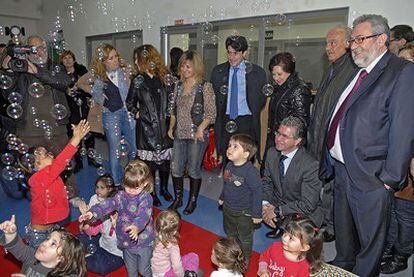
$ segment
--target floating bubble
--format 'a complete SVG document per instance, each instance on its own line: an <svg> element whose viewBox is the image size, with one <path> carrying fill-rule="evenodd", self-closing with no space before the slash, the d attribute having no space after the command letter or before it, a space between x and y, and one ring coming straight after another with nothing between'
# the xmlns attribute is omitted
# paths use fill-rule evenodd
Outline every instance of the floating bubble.
<svg viewBox="0 0 414 277"><path fill-rule="evenodd" d="M282 13L278 14L277 13L275 17L276 23L277 25L281 26L285 24L286 24L287 18L287 16Z"/></svg>
<svg viewBox="0 0 414 277"><path fill-rule="evenodd" d="M33 169L35 166L35 156L33 154L27 153L23 155L22 155L20 159L20 162L22 166L28 169Z"/></svg>
<svg viewBox="0 0 414 277"><path fill-rule="evenodd" d="M135 88L139 88L142 84L144 81L144 77L141 75L137 75L134 79L134 86Z"/></svg>
<svg viewBox="0 0 414 277"><path fill-rule="evenodd" d="M155 150L158 152L162 150L162 146L159 144L158 143L155 147Z"/></svg>
<svg viewBox="0 0 414 277"><path fill-rule="evenodd" d="M259 12L260 8L260 3L258 1L254 1L251 5L251 10L254 12Z"/></svg>
<svg viewBox="0 0 414 277"><path fill-rule="evenodd" d="M23 109L22 109L21 105L20 105L16 103L13 103L8 106L6 111L9 116L14 119L16 119L20 117L23 113Z"/></svg>
<svg viewBox="0 0 414 277"><path fill-rule="evenodd" d="M202 113L203 111L203 105L200 103L198 103L194 105L192 109L193 113L197 115Z"/></svg>
<svg viewBox="0 0 414 277"><path fill-rule="evenodd" d="M96 150L92 148L90 148L89 150L88 148L87 155L88 157L92 159L94 159L96 155Z"/></svg>
<svg viewBox="0 0 414 277"><path fill-rule="evenodd" d="M39 98L44 95L45 91L45 90L44 86L40 83L39 82L35 82L31 84L28 89L28 92L32 97Z"/></svg>
<svg viewBox="0 0 414 277"><path fill-rule="evenodd" d="M7 166L3 168L2 173L2 177L6 180L11 181L15 179L17 174L17 169L11 166Z"/></svg>
<svg viewBox="0 0 414 277"><path fill-rule="evenodd" d="M61 66L57 65L54 67L54 71L57 73L59 73L61 70Z"/></svg>
<svg viewBox="0 0 414 277"><path fill-rule="evenodd" d="M51 140L53 136L53 132L51 131L45 131L44 134L44 136L47 140Z"/></svg>
<svg viewBox="0 0 414 277"><path fill-rule="evenodd" d="M92 243L89 243L86 249L88 254L93 255L97 250L97 246L91 242Z"/></svg>
<svg viewBox="0 0 414 277"><path fill-rule="evenodd" d="M13 81L11 77L7 75L3 74L1 74L0 77L0 88L5 90L10 89L13 85Z"/></svg>
<svg viewBox="0 0 414 277"><path fill-rule="evenodd" d="M165 84L168 86L172 86L174 83L174 76L171 74L166 74L165 77Z"/></svg>
<svg viewBox="0 0 414 277"><path fill-rule="evenodd" d="M301 36L297 36L296 38L296 42L295 43L296 47L299 47L301 45L302 41L303 40L299 37Z"/></svg>
<svg viewBox="0 0 414 277"><path fill-rule="evenodd" d="M272 95L273 93L273 86L270 84L265 84L262 89L262 93L266 96L267 96L267 97Z"/></svg>
<svg viewBox="0 0 414 277"><path fill-rule="evenodd" d="M19 145L19 149L18 150L20 154L26 154L29 150L29 146L26 144L22 143Z"/></svg>
<svg viewBox="0 0 414 277"><path fill-rule="evenodd" d="M102 163L103 165L103 159L102 155L97 153L95 157L95 162L101 165Z"/></svg>
<svg viewBox="0 0 414 277"><path fill-rule="evenodd" d="M13 155L11 153L7 152L3 154L2 154L1 158L1 162L5 165L12 165L14 163L15 159Z"/></svg>
<svg viewBox="0 0 414 277"><path fill-rule="evenodd" d="M147 49L144 48L142 52L141 51L141 55L145 58L148 57L149 53Z"/></svg>
<svg viewBox="0 0 414 277"><path fill-rule="evenodd" d="M32 115L36 115L37 113L37 108L33 106L32 105L29 109L29 111Z"/></svg>
<svg viewBox="0 0 414 277"><path fill-rule="evenodd" d="M149 67L151 70L155 70L156 68L156 63L152 61L149 63Z"/></svg>
<svg viewBox="0 0 414 277"><path fill-rule="evenodd" d="M17 140L17 136L15 134L9 133L11 134L8 134L6 138L6 142L10 144L11 143L15 142Z"/></svg>
<svg viewBox="0 0 414 277"><path fill-rule="evenodd" d="M118 145L118 152L120 156L127 156L129 151L129 144L127 140L123 137L120 140L119 144Z"/></svg>
<svg viewBox="0 0 414 277"><path fill-rule="evenodd" d="M238 128L237 125L238 124L234 121L232 120L228 122L227 122L225 126L226 131L231 134L236 132Z"/></svg>
<svg viewBox="0 0 414 277"><path fill-rule="evenodd" d="M81 156L85 156L87 153L87 152L86 148L82 147L79 151L79 152Z"/></svg>
<svg viewBox="0 0 414 277"><path fill-rule="evenodd" d="M253 65L250 61L246 60L245 61L245 70L246 74L250 73L252 71L253 67Z"/></svg>
<svg viewBox="0 0 414 277"><path fill-rule="evenodd" d="M211 33L213 29L213 25L209 22L203 22L202 25L202 29L205 35L207 35Z"/></svg>
<svg viewBox="0 0 414 277"><path fill-rule="evenodd" d="M227 95L228 93L228 86L226 85L222 85L220 88L220 93L223 95Z"/></svg>
<svg viewBox="0 0 414 277"><path fill-rule="evenodd" d="M95 100L94 102L93 98L87 98L87 106L91 108L95 106Z"/></svg>
<svg viewBox="0 0 414 277"><path fill-rule="evenodd" d="M220 36L214 35L211 37L211 41L213 45L217 45L218 44L220 39L219 37Z"/></svg>
<svg viewBox="0 0 414 277"><path fill-rule="evenodd" d="M68 113L68 112L65 106L61 104L55 104L52 108L50 112L51 116L55 119L57 120L61 120L67 117Z"/></svg>
<svg viewBox="0 0 414 277"><path fill-rule="evenodd" d="M8 97L8 101L11 103L21 104L23 99L22 100L22 95L20 93L16 92L11 92Z"/></svg>
<svg viewBox="0 0 414 277"><path fill-rule="evenodd" d="M271 20L269 19L264 19L263 22L263 28L264 26L265 30L269 30L271 28L272 24Z"/></svg>
<svg viewBox="0 0 414 277"><path fill-rule="evenodd" d="M97 168L97 172L98 176L102 176L106 174L106 171L104 167L102 166L101 166Z"/></svg>

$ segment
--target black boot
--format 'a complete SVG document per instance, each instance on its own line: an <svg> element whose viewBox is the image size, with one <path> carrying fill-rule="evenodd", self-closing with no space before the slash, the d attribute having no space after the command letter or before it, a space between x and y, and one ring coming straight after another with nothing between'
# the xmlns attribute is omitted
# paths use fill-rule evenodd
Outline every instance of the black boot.
<svg viewBox="0 0 414 277"><path fill-rule="evenodd" d="M173 198L171 194L169 193L168 188L169 171L159 171L160 185L160 194L167 202L171 202Z"/></svg>
<svg viewBox="0 0 414 277"><path fill-rule="evenodd" d="M174 177L174 176L172 177L175 196L174 202L170 205L168 209L173 210L177 210L178 208L182 206L183 190L183 177Z"/></svg>
<svg viewBox="0 0 414 277"><path fill-rule="evenodd" d="M161 203L155 191L151 193L151 195L153 198L153 206L157 207L161 206Z"/></svg>
<svg viewBox="0 0 414 277"><path fill-rule="evenodd" d="M187 215L192 213L196 207L197 201L202 181L202 179L194 179L190 177L190 194L188 203L183 213Z"/></svg>
<svg viewBox="0 0 414 277"><path fill-rule="evenodd" d="M407 267L407 262L409 255L401 255L397 253L392 257L392 258L385 263L381 265L381 273L384 274L392 274L405 270Z"/></svg>

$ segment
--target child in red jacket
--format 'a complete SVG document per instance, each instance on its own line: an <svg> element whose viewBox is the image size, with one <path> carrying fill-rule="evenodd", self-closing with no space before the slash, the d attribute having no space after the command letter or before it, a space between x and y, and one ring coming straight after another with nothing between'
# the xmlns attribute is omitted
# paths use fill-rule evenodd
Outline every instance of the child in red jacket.
<svg viewBox="0 0 414 277"><path fill-rule="evenodd" d="M34 152L35 160L35 167L37 170L30 178L28 182L29 183L32 200L30 204L31 222L27 227L27 239L30 246L37 248L48 236L53 230L57 222L61 221L69 216L69 204L66 189L60 175L77 150L77 147L82 139L90 130L89 124L86 120L82 120L77 126L72 125L73 133L73 137L59 155L55 159L52 153L47 151L45 147L37 147Z"/></svg>

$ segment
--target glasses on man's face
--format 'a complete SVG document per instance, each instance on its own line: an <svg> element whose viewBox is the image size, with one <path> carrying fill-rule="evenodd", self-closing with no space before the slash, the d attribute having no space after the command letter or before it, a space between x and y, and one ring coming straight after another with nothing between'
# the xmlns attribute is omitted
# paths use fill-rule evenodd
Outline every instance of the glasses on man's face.
<svg viewBox="0 0 414 277"><path fill-rule="evenodd" d="M374 35L364 36L358 36L354 38L352 38L348 41L350 45L351 44L354 43L358 44L358 45L363 43L366 39L372 38L382 35L380 34L372 34Z"/></svg>
<svg viewBox="0 0 414 277"><path fill-rule="evenodd" d="M294 138L293 136L289 136L285 134L281 133L280 133L277 131L274 132L275 137L282 137L284 139L294 139Z"/></svg>

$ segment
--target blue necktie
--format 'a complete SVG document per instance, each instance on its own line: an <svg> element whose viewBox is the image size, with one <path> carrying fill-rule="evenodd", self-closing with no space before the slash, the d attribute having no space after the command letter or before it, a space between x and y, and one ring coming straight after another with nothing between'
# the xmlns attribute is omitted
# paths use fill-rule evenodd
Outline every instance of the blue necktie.
<svg viewBox="0 0 414 277"><path fill-rule="evenodd" d="M237 76L237 72L239 68L235 67L236 68L233 68L232 82L231 87L230 103L230 107L229 116L232 121L233 120L238 117L238 87Z"/></svg>
<svg viewBox="0 0 414 277"><path fill-rule="evenodd" d="M284 160L288 157L284 155L282 155L280 156L279 167L279 178L281 185L282 183L284 178L285 172L284 174L285 169L284 164Z"/></svg>

